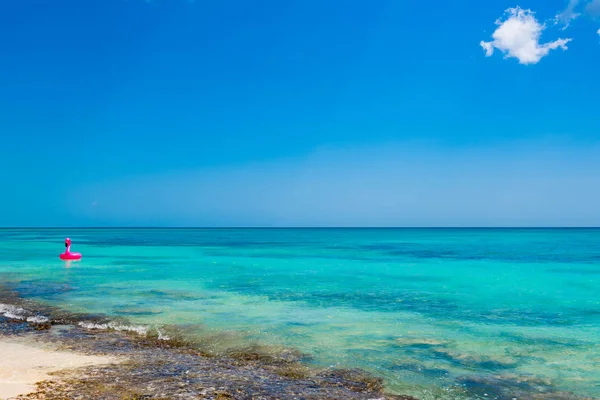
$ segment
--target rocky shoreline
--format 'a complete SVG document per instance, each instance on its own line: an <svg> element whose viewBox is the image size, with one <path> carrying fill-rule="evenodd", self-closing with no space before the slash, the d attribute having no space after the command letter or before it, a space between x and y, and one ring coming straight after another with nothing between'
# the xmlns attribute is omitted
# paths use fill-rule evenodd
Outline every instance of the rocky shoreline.
<svg viewBox="0 0 600 400"><path fill-rule="evenodd" d="M100 316L77 315L4 293L2 297L2 309L0 313L0 340L20 338L52 346L58 350L72 352L77 354L116 357L124 361L54 372L50 378L37 383L34 392L16 397L20 400L31 399L44 400L89 399L105 400L144 399L223 399L246 400L291 399L322 400L331 399L366 400L416 400L412 397L385 393L382 380L358 370L310 369L301 362L303 355L293 350L283 349L277 352L257 346L231 350L228 354L216 356L188 343L173 330L168 339L152 331L143 336L133 330L119 329L120 325L111 325ZM90 329L80 321L106 327L107 329Z"/></svg>

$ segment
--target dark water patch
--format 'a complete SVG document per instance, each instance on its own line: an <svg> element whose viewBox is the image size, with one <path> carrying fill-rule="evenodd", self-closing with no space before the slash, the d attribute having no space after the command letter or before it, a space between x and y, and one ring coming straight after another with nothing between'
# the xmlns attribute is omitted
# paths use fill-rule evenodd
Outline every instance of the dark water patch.
<svg viewBox="0 0 600 400"><path fill-rule="evenodd" d="M576 314L568 314L560 312L550 312L542 310L526 309L499 309L488 311L480 311L468 317L470 320L501 325L506 324L510 325L529 326L571 326L579 323L582 317L586 317L580 313Z"/></svg>
<svg viewBox="0 0 600 400"><path fill-rule="evenodd" d="M300 327L315 326L320 325L316 322L312 322L294 321L289 321L291 322L287 322L286 325L292 327Z"/></svg>
<svg viewBox="0 0 600 400"><path fill-rule="evenodd" d="M313 253L309 255L302 253L292 254L294 253L276 253L262 252L260 253L255 252L251 253L239 254L244 257L256 259L258 258L283 260L294 259L300 259L304 260L308 258L315 260L337 260L360 261L364 261L375 260L374 258L370 258L362 256L356 256L324 254L317 254Z"/></svg>
<svg viewBox="0 0 600 400"><path fill-rule="evenodd" d="M148 262L155 261L164 261L166 262L174 260L187 260L187 258L175 256L155 256L133 255L130 256L126 255L116 255L94 254L93 257L95 259L109 259L113 260L136 261L144 261Z"/></svg>
<svg viewBox="0 0 600 400"><path fill-rule="evenodd" d="M277 276L273 277L267 276L255 281L235 277L216 281L211 284L220 290L226 290L242 293L250 293L265 296L274 301L304 302L316 308L339 307L346 307L359 310L383 312L415 312L444 321L461 321L499 325L520 326L573 326L579 324L593 322L596 317L592 308L588 311L577 308L556 312L545 310L541 307L537 308L506 308L490 310L482 307L463 307L453 296L433 291L414 291L406 290L384 291L379 290L371 291L362 290L350 291L343 289L322 291L316 290L321 285L317 275L300 277L312 288L304 291L282 288ZM429 281L429 277L417 276L416 281ZM430 281L437 282L435 277ZM404 280L409 280L413 277L408 277Z"/></svg>
<svg viewBox="0 0 600 400"><path fill-rule="evenodd" d="M238 248L286 248L284 249L293 248L303 248L313 246L317 243L313 242L297 241L272 241L250 240L236 240L238 241L230 240L215 240L211 241L202 241L202 247L215 247Z"/></svg>
<svg viewBox="0 0 600 400"><path fill-rule="evenodd" d="M494 371L512 369L518 366L518 361L509 357L501 358L494 358L487 356L460 353L452 350L434 348L429 353L441 359L449 362L457 366L463 367L479 371Z"/></svg>
<svg viewBox="0 0 600 400"><path fill-rule="evenodd" d="M145 260L136 260L132 259L126 260L118 260L112 260L107 263L108 265L118 267L145 267L145 269L154 268L152 269L165 268L173 268L173 260L151 260L153 261ZM92 256L88 258L93 258Z"/></svg>
<svg viewBox="0 0 600 400"><path fill-rule="evenodd" d="M0 255L2 259L2 265L9 265L15 262L21 263L31 261L33 254L23 253L24 252L9 251L3 250Z"/></svg>
<svg viewBox="0 0 600 400"><path fill-rule="evenodd" d="M123 236L125 237L108 239L99 238L81 241L87 244L100 247L128 246L137 247L185 247L212 248L232 248L237 249L260 248L302 248L314 246L315 242L290 241L275 241L248 239L244 240L218 239L186 237L188 236L176 237L167 236L165 237L141 237Z"/></svg>
<svg viewBox="0 0 600 400"><path fill-rule="evenodd" d="M387 255L397 258L434 259L464 260L462 261L485 260L519 263L554 263L559 262L570 263L597 263L600 259L600 251L590 252L562 251L556 247L548 248L546 243L534 243L528 242L526 248L521 242L516 248L497 245L491 245L486 246L480 243L468 247L460 241L456 246L450 247L442 243L426 244L420 243L380 243L352 246L347 246L347 250ZM330 249L341 249L338 247L331 247Z"/></svg>
<svg viewBox="0 0 600 400"><path fill-rule="evenodd" d="M448 277L425 275L418 273L412 273L400 274L395 271L395 273L390 273L383 271L370 272L368 268L360 271L360 278L373 278L376 280L389 282L390 281L395 281L403 283L443 283L451 281ZM396 268L400 269L404 266L398 264ZM356 278L355 274L350 277Z"/></svg>
<svg viewBox="0 0 600 400"><path fill-rule="evenodd" d="M481 254L435 250L433 249L429 250L425 249L423 250L400 250L388 251L387 254L394 256L405 258L435 259L447 259L468 261L488 259L491 257L487 257Z"/></svg>
<svg viewBox="0 0 600 400"><path fill-rule="evenodd" d="M99 297L108 296L118 296L131 295L133 299L140 297L147 299L148 298L164 300L168 302L171 301L183 301L204 300L214 298L214 296L210 295L182 290L170 290L148 289L143 289L135 287L117 286L112 286L106 285L104 286L97 286L93 288L93 293ZM145 304L145 299L135 301L135 304ZM128 300L130 305L132 300Z"/></svg>
<svg viewBox="0 0 600 400"><path fill-rule="evenodd" d="M566 349L584 346L593 346L594 343L584 341L564 336L548 337L530 337L525 335L508 332L502 332L502 331L496 334L501 338L515 343L516 344L530 346L554 348L562 348Z"/></svg>
<svg viewBox="0 0 600 400"><path fill-rule="evenodd" d="M399 346L403 348L412 348L423 349L425 350L437 347L446 347L452 344L454 342L439 339L435 338L421 337L401 337L397 338L390 338L393 342L395 346Z"/></svg>
<svg viewBox="0 0 600 400"><path fill-rule="evenodd" d="M229 284L222 285L221 288L226 288L224 289L230 290L241 293L254 293L258 291L262 291L262 289L265 289L269 286L266 283L255 280L254 281L232 282Z"/></svg>
<svg viewBox="0 0 600 400"><path fill-rule="evenodd" d="M51 234L45 234L35 231L31 231L27 232L23 231L19 232L13 231L7 231L0 229L0 240L4 239L8 239L18 241L46 240L54 239L52 240L57 241L57 235Z"/></svg>
<svg viewBox="0 0 600 400"><path fill-rule="evenodd" d="M56 236L40 235L13 235L15 236L3 238L1 236L0 239L9 239L16 242L27 242L48 243L55 243L59 245L63 243L64 238L57 238Z"/></svg>
<svg viewBox="0 0 600 400"><path fill-rule="evenodd" d="M577 310L573 310L573 313L556 313L543 310L525 309L472 310L460 306L455 302L440 296L439 294L423 292L367 292L358 291L354 292L292 292L264 293L274 300L307 302L316 307L324 307L339 306L371 311L386 312L392 312L409 311L431 316L444 320L459 320L500 325L541 326L572 326L590 318L590 314L583 314Z"/></svg>
<svg viewBox="0 0 600 400"><path fill-rule="evenodd" d="M354 247L354 249L366 250L367 251L388 251L386 252L396 251L400 248L404 247L405 248L410 246L406 244L392 243L391 244L385 243L374 243L372 244L362 245Z"/></svg>
<svg viewBox="0 0 600 400"><path fill-rule="evenodd" d="M21 281L12 285L12 289L19 293L22 297L44 298L49 299L78 289L67 283L62 283L44 282L42 285L40 282L32 281Z"/></svg>
<svg viewBox="0 0 600 400"><path fill-rule="evenodd" d="M236 251L233 253L229 250L225 249L221 250L210 249L212 250L205 250L203 255L211 257L229 257L233 255L240 257L251 259L262 259L285 260L305 260L308 258L315 260L355 261L372 262L381 262L385 260L380 257L369 257L365 255L330 254L326 254L312 253L308 255L302 252L297 253L285 252L287 253L267 252L252 252ZM390 262L395 260L389 259Z"/></svg>
<svg viewBox="0 0 600 400"><path fill-rule="evenodd" d="M153 300L159 299L166 302L192 301L199 300L207 300L215 298L215 296L211 295L193 292L189 292L184 290L168 290L146 289L140 289L133 287L106 286L102 287L94 287L94 294L99 297L106 296L113 296L130 295L134 298L140 297L144 299L130 303L133 300L129 300L129 305L136 304L142 305L146 304L145 300L149 298Z"/></svg>
<svg viewBox="0 0 600 400"><path fill-rule="evenodd" d="M213 297L211 296L204 296L200 294L181 290L161 290L151 289L153 290L140 291L139 294L145 296L158 298L171 301L190 301L208 299Z"/></svg>
<svg viewBox="0 0 600 400"><path fill-rule="evenodd" d="M516 355L493 357L482 355L475 353L462 353L451 347L451 343L434 339L404 338L400 338L398 345L402 347L403 353L414 359L412 362L415 369L425 368L424 364L416 360L435 360L458 367L478 371L488 371L493 372L511 370L519 366L524 360L529 358ZM402 365L406 363L398 362L397 364Z"/></svg>
<svg viewBox="0 0 600 400"><path fill-rule="evenodd" d="M550 381L540 379L530 376L521 376L512 374L510 375L466 376L456 379L466 390L468 394L480 399L509 400L519 399L520 400L592 400L591 398L579 396L573 393L557 390Z"/></svg>
<svg viewBox="0 0 600 400"><path fill-rule="evenodd" d="M579 313L588 317L595 318L596 318L600 317L600 309L598 308L585 308L583 309L571 309L571 312L575 313Z"/></svg>
<svg viewBox="0 0 600 400"><path fill-rule="evenodd" d="M408 371L416 373L430 379L440 379L447 378L450 374L449 370L442 368L434 368L425 366L417 360L413 361L399 361L391 365L386 368L392 371L397 371L401 372Z"/></svg>
<svg viewBox="0 0 600 400"><path fill-rule="evenodd" d="M299 301L308 301L312 306L323 307L329 307L333 306L357 308L363 310L368 310L384 312L412 311L426 313L433 313L444 315L457 311L460 308L454 303L441 297L422 293L388 293L355 291L357 292L284 292L269 296L276 300Z"/></svg>
<svg viewBox="0 0 600 400"><path fill-rule="evenodd" d="M384 359L387 354L389 353L389 349L383 348L377 349L379 348L352 348L347 350L346 349L346 354L355 359L362 359L379 360Z"/></svg>

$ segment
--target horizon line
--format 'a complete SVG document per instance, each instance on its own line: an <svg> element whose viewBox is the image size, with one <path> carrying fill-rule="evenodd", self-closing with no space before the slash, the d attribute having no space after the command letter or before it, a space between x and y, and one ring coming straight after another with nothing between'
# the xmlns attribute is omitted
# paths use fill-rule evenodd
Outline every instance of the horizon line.
<svg viewBox="0 0 600 400"><path fill-rule="evenodd" d="M224 226L220 227L202 226L113 226L47 226L40 227L30 226L0 226L0 230L35 229L41 230L60 229L91 230L125 229L138 230L148 229L149 230L167 229L192 230L227 230L231 229L242 230L265 230L286 229L290 230L311 229L320 229L324 230L331 229L346 229L350 230L371 229L386 229L390 230L401 229L498 229L600 229L600 226L438 226L396 226L392 227L382 226L288 226L273 227L263 226Z"/></svg>

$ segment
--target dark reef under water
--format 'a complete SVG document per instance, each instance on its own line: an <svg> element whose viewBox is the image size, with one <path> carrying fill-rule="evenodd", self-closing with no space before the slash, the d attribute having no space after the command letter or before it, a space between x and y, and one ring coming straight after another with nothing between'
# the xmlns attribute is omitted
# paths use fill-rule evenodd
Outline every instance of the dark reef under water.
<svg viewBox="0 0 600 400"><path fill-rule="evenodd" d="M188 342L174 327L165 329L169 337L168 341L152 330L145 335L118 329L86 329L85 324L106 324L114 321L101 316L77 314L25 299L7 290L0 290L0 302L4 308L4 315L0 314L0 338L24 336L43 342L51 343L59 349L86 354L115 356L126 361L111 364L62 371L52 374L52 379L37 383L35 392L20 396L18 400L56 400L79 399L112 400L207 399L256 400L281 399L416 400L409 396L385 394L382 380L359 370L313 369L302 364L303 355L291 349L275 349L254 345L229 350L226 354L215 355L197 343Z"/></svg>
<svg viewBox="0 0 600 400"><path fill-rule="evenodd" d="M273 399L326 400L418 400L412 396L386 393L383 379L357 369L338 369L309 367L305 362L310 356L291 349L249 343L243 346L215 350L211 337L191 338L178 326L151 328L140 335L135 327L128 328L127 321L96 315L74 313L25 297L11 288L0 285L0 321L0 338L24 336L48 343L59 349L80 353L118 357L124 362L63 371L52 374L52 379L37 383L36 392L21 396L18 400L61 400L74 399L122 400L210 399L219 400L269 400ZM590 399L559 391L543 380L498 374L464 377L458 382L461 394L453 393L452 398L508 400L577 400ZM91 325L105 329L89 329ZM410 364L398 367L411 369ZM444 395L431 397L442 400Z"/></svg>

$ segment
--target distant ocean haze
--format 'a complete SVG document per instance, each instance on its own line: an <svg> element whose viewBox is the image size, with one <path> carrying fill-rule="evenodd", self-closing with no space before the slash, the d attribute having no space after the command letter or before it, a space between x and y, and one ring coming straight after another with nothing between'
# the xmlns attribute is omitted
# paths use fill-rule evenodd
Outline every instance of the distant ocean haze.
<svg viewBox="0 0 600 400"><path fill-rule="evenodd" d="M67 221L85 221L87 225L172 226L350 227L357 226L503 227L534 226L557 227L600 226L600 210L596 205L600 200L600 147L593 145L587 147L556 143L534 142L495 147L485 146L451 149L415 144L339 149L326 148L303 157L232 166L215 167L153 175L142 175L83 186L70 195L71 208Z"/></svg>

